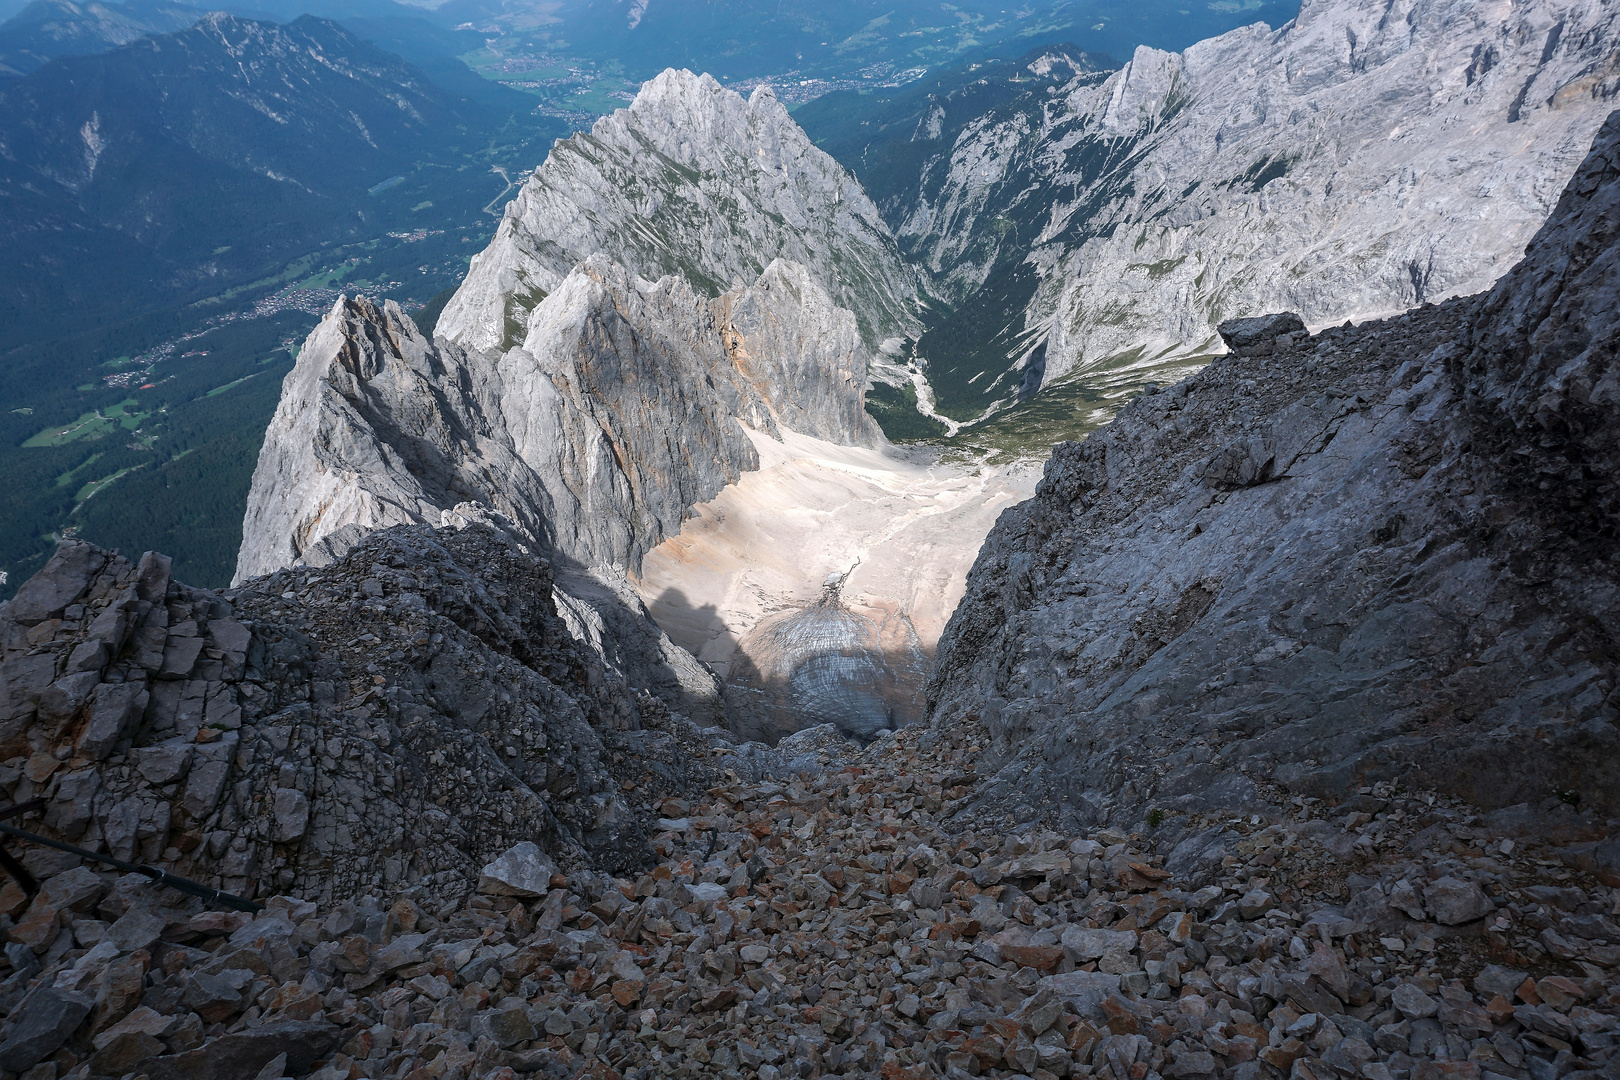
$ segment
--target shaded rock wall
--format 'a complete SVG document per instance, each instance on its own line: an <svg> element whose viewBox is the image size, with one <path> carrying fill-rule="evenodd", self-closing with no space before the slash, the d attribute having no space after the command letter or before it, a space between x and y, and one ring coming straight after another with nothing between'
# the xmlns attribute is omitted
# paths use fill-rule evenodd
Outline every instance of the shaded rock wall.
<svg viewBox="0 0 1620 1080"><path fill-rule="evenodd" d="M1139 397L1108 430L1056 449L1035 499L1004 514L970 575L968 594L943 637L928 692L935 724L978 716L994 734L995 781L982 788L975 805L1081 821L1139 822L1151 807L1169 811L1252 806L1296 792L1334 799L1378 779L1429 784L1490 807L1564 795L1605 813L1620 810L1620 700L1615 693L1620 597L1615 559L1614 350L1620 279L1614 272L1620 119L1612 118L1522 263L1490 293L1372 324L1248 343L1183 384Z"/></svg>

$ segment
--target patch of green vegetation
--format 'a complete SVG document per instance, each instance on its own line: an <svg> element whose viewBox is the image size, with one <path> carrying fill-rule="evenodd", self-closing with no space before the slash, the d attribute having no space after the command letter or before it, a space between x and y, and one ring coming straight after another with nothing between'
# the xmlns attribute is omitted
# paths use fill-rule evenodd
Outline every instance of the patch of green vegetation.
<svg viewBox="0 0 1620 1080"><path fill-rule="evenodd" d="M56 487L67 487L81 479L81 474L104 456L101 452L92 455L83 462L57 477L55 483Z"/></svg>
<svg viewBox="0 0 1620 1080"><path fill-rule="evenodd" d="M544 289L532 283L519 270L517 286L507 300L504 315L504 340L502 348L507 349L522 343L527 334L528 319L531 313L548 295Z"/></svg>
<svg viewBox="0 0 1620 1080"><path fill-rule="evenodd" d="M206 392L205 397L215 397L238 386L259 375L263 374L263 372L254 372L240 378L210 390Z"/></svg>
<svg viewBox="0 0 1620 1080"><path fill-rule="evenodd" d="M76 492L75 501L81 504L99 492L104 490L139 466L128 466L97 480L86 483Z"/></svg>
<svg viewBox="0 0 1620 1080"><path fill-rule="evenodd" d="M65 531L136 555L151 548L186 556L191 581L216 586L227 584L238 545L247 484L264 427L273 411L290 358L277 347L291 335L301 340L316 318L295 310L264 318L226 323L187 344L207 356L174 356L162 362L158 387L125 400L104 391L80 393L56 374L76 361L79 372L109 356L137 354L197 325L194 311L186 322L155 326L156 341L137 326L97 347L80 341L67 346L33 381L8 371L7 393L34 398L20 409L0 412L0 567L7 572L6 596L38 569ZM235 383L231 393L210 396L209 391Z"/></svg>
<svg viewBox="0 0 1620 1080"><path fill-rule="evenodd" d="M1139 350L1131 350L1071 375L979 423L963 429L945 444L976 457L1044 457L1058 443L1082 438L1108 424L1119 410L1148 385L1168 386L1196 372L1209 362L1210 356L1173 356L1158 360L1143 360Z"/></svg>
<svg viewBox="0 0 1620 1080"><path fill-rule="evenodd" d="M1178 266L1186 260L1187 256L1179 256L1172 258L1162 259L1146 265L1147 274L1151 280L1159 280L1167 276Z"/></svg>
<svg viewBox="0 0 1620 1080"><path fill-rule="evenodd" d="M173 555L175 576L210 588L227 586L234 571L246 498L265 428L279 396L279 379L252 381L238 392L213 398L201 397L170 418L167 446L177 452L169 460L127 474L114 490L81 505L71 518L82 538L135 555L152 548Z"/></svg>
<svg viewBox="0 0 1620 1080"><path fill-rule="evenodd" d="M135 399L127 399L104 409L96 409L85 413L66 425L49 427L26 440L22 445L28 448L56 446L80 440L101 438L114 433L120 428L135 431L151 412L130 412L131 407L139 405Z"/></svg>
<svg viewBox="0 0 1620 1080"><path fill-rule="evenodd" d="M297 283L297 288L308 289L337 288L344 280L356 268L350 263L345 262L324 269Z"/></svg>
<svg viewBox="0 0 1620 1080"><path fill-rule="evenodd" d="M455 286L443 290L428 300L426 304L412 315L413 320L424 335L430 338L433 336L437 322L444 309L457 290Z"/></svg>
<svg viewBox="0 0 1620 1080"><path fill-rule="evenodd" d="M918 400L915 387L909 382L898 388L876 383L867 393L865 399L865 410L876 420L886 437L891 441L899 443L940 440L947 430L943 424L917 411Z"/></svg>

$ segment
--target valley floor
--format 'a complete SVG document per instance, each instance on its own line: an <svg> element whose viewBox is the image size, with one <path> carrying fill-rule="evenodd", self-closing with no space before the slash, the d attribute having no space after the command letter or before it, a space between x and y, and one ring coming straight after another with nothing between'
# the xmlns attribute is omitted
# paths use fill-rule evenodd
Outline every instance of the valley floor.
<svg viewBox="0 0 1620 1080"><path fill-rule="evenodd" d="M1614 853L1580 842L1557 850L1513 834L1578 839L1585 821L1571 807L1526 807L1482 821L1442 798L1380 786L1337 808L1297 799L1292 818L1164 822L1150 834L1065 835L998 822L949 822L975 784L975 731L888 735L863 752L827 741L819 767L782 781L729 779L706 791L666 799L652 867L638 878L559 873L540 886L521 858L486 867L483 886L463 904L425 910L408 896L325 909L280 897L259 916L158 907L178 895L120 886L99 901L110 927L93 910L104 888L83 869L57 876L25 914L8 888L17 922L8 956L33 959L33 941L77 939L0 986L9 995L34 985L0 1054L0 1064L19 1071L44 1058L70 1075L255 1077L378 1078L511 1080L516 1077L1027 1077L1453 1080L1612 1078L1620 1067L1620 893L1588 873L1620 885ZM60 1002L98 984L107 987L86 1035L64 1048Z"/></svg>

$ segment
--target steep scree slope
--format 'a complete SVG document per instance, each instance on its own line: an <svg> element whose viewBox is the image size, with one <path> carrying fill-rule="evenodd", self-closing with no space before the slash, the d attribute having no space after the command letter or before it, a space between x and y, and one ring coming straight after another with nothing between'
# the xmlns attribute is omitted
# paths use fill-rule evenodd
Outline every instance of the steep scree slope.
<svg viewBox="0 0 1620 1080"><path fill-rule="evenodd" d="M1035 499L1003 515L971 573L968 593L942 640L929 691L935 725L979 716L994 735L990 759L1002 772L977 798L1017 816L1130 823L1158 810L1260 806L1293 792L1334 798L1380 778L1433 785L1489 807L1560 794L1612 814L1620 804L1620 727L1616 726L1617 514L1615 439L1620 423L1615 357L1620 315L1620 113L1611 118L1523 261L1490 293L1308 338L1293 320L1226 328L1237 352L1176 387L1142 396L1107 431L1056 450Z"/></svg>
<svg viewBox="0 0 1620 1080"><path fill-rule="evenodd" d="M1610 1080L1620 1063L1619 844L1568 843L1595 825L1566 805L1482 821L1435 793L1377 785L1346 814L1315 803L1293 814L1220 823L1221 866L1192 876L1171 872L1162 833L952 830L944 818L975 782L976 740L965 730L949 741L914 730L883 739L863 754L810 754L806 774L782 782L725 778L702 794L662 799L650 870L615 878L578 867L561 874L535 850L517 847L484 868L477 893L455 904L410 889L333 904L273 896L259 915L205 910L171 892L77 866L52 875L31 905L15 890L4 895L12 942L0 957L0 1064L97 1076L448 1080L853 1077L864 1079L1127 1077L1226 1080L1320 1077ZM1376 820L1356 844L1340 825Z"/></svg>

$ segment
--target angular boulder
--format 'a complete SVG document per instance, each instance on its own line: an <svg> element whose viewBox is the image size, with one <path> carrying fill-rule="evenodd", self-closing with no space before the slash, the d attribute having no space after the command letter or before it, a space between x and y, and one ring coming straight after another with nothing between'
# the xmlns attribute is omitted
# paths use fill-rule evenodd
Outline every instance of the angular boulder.
<svg viewBox="0 0 1620 1080"><path fill-rule="evenodd" d="M533 842L524 841L516 845L482 868L478 891L487 895L533 898L546 895L550 888L550 877L558 871L555 865Z"/></svg>

